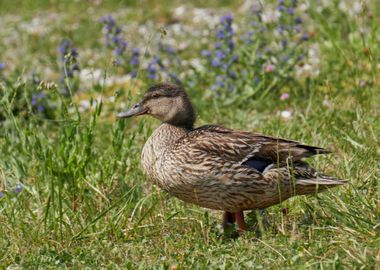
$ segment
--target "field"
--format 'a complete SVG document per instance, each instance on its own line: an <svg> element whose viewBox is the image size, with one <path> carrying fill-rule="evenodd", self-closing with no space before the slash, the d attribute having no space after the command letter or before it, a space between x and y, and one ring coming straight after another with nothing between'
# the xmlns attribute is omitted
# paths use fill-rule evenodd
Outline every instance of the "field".
<svg viewBox="0 0 380 270"><path fill-rule="evenodd" d="M380 45L380 7L375 0L261 1L163 1L101 1L4 0L0 2L0 188L0 269L293 269L380 269ZM223 231L220 225L222 213L187 204L166 194L147 180L140 169L140 153L145 141L160 122L147 117L119 120L114 116L137 101L149 86L160 81L171 81L185 86L197 110L197 126L211 123L300 141L329 149L333 153L309 159L310 163L326 173L348 180L348 184L317 195L296 197L261 212L247 210L248 232L241 236Z"/></svg>

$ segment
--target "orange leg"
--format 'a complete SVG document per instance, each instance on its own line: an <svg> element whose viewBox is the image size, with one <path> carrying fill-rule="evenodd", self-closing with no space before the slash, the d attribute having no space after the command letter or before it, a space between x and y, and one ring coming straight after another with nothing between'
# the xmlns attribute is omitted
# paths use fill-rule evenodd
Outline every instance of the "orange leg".
<svg viewBox="0 0 380 270"><path fill-rule="evenodd" d="M235 212L235 217L238 227L239 233L242 233L246 231L246 224L244 219L244 215L243 211L241 211L236 213Z"/></svg>
<svg viewBox="0 0 380 270"><path fill-rule="evenodd" d="M236 220L235 218L235 214L230 212L224 212L223 217L223 228L226 229L229 225L234 224Z"/></svg>

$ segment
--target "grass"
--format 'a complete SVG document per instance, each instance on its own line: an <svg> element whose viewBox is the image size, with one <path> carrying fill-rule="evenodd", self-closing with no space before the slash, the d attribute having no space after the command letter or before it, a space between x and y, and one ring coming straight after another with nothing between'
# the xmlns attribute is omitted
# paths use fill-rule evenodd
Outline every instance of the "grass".
<svg viewBox="0 0 380 270"><path fill-rule="evenodd" d="M298 140L330 149L335 154L313 158L310 162L325 172L349 181L348 185L314 196L297 197L267 209L266 219L268 224L258 229L257 222L262 217L256 212L248 213L248 222L251 230L239 238L228 237L221 232L220 223L221 213L186 204L161 191L147 180L141 171L139 163L140 152L145 141L159 122L145 118L117 121L112 114L119 109L110 103L93 101L92 110L79 112L78 102L60 97L59 91L51 88L51 94L57 99L56 119L49 120L28 111L27 116L14 113L11 109L18 100L11 97L17 84L24 94L33 90L31 85L20 83L26 75L21 72L37 59L40 66L44 63L55 66L56 40L45 40L31 36L23 36L29 43L24 57L13 63L20 72L8 77L9 84L2 83L1 105L6 116L0 132L0 190L6 194L0 200L0 268L49 269L119 268L124 269L186 269L191 268L232 269L245 268L269 269L380 269L380 223L379 178L380 132L379 51L376 40L379 30L375 19L367 25L369 32L365 36L354 35L363 25L363 18L356 23L344 16L311 12L314 27L321 49L322 67L319 77L302 81L293 89L284 88L291 96L289 100L280 101L277 93L271 93L260 99L250 99L237 106L224 106L223 101L205 98L201 89L189 89L198 113L197 124L218 123L230 127ZM94 36L99 29L85 16L65 14L64 25L53 25L57 36L70 36L81 46L95 46L100 42ZM33 5L22 10L22 16L31 17L38 11L51 8L49 1L37 1ZM115 102L129 105L138 98L128 85ZM158 22L163 14L168 14L177 3L168 2L167 6L154 13ZM105 96L117 90L104 88L87 90ZM20 181L25 185L21 193L16 194L11 187ZM108 4L101 7L98 17L114 9ZM278 114L284 110L292 111L292 117L286 120ZM16 4L6 2L8 14L16 12ZM67 30L81 18L84 23L75 31ZM230 7L213 3L213 8L223 10ZM132 14L127 20L138 20ZM43 47L47 54L38 53ZM284 208L289 210L288 214L282 213ZM70 4L67 10L76 8Z"/></svg>

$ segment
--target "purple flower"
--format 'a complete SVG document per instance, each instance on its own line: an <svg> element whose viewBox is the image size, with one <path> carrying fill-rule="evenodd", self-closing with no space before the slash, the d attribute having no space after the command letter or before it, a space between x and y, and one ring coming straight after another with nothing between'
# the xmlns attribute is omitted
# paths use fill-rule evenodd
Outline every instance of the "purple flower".
<svg viewBox="0 0 380 270"><path fill-rule="evenodd" d="M214 67L215 73L218 74L215 79L214 83L211 89L215 90L219 90L222 88L226 90L231 89L231 85L234 84L230 81L237 79L237 73L232 69L232 65L236 62L237 56L234 52L235 47L235 43L234 39L235 33L232 27L233 17L231 13L228 13L220 18L220 24L217 25L216 32L216 36L217 42L214 43L214 52L202 51L202 55L205 56L210 57L209 60L212 67ZM253 30L251 34L253 36Z"/></svg>
<svg viewBox="0 0 380 270"><path fill-rule="evenodd" d="M211 56L211 52L208 50L202 50L201 53L202 56L206 57L210 57Z"/></svg>
<svg viewBox="0 0 380 270"><path fill-rule="evenodd" d="M224 39L225 37L225 32L222 30L218 30L217 34L217 38L220 39Z"/></svg>
<svg viewBox="0 0 380 270"><path fill-rule="evenodd" d="M139 50L138 48L134 48L131 60L130 59L130 64L133 66L138 66L139 64Z"/></svg>
<svg viewBox="0 0 380 270"><path fill-rule="evenodd" d="M295 20L294 20L296 24L301 24L302 22L302 18L300 17L296 17Z"/></svg>
<svg viewBox="0 0 380 270"><path fill-rule="evenodd" d="M77 49L73 47L72 42L69 40L66 39L62 40L58 49L60 53L61 59L63 65L63 69L62 71L63 75L63 80L64 82L64 78L73 78L74 76L74 72L80 70L78 62L78 51Z"/></svg>
<svg viewBox="0 0 380 270"><path fill-rule="evenodd" d="M4 69L6 65L5 64L5 63L0 62L0 70Z"/></svg>
<svg viewBox="0 0 380 270"><path fill-rule="evenodd" d="M148 78L152 79L156 79L157 75L157 65L159 61L159 59L158 57L154 57L148 64L147 70L148 76Z"/></svg>
<svg viewBox="0 0 380 270"><path fill-rule="evenodd" d="M213 67L217 67L221 65L220 60L218 59L213 59L211 63Z"/></svg>
<svg viewBox="0 0 380 270"><path fill-rule="evenodd" d="M39 99L43 99L45 97L45 93L44 92L40 92L35 96Z"/></svg>
<svg viewBox="0 0 380 270"><path fill-rule="evenodd" d="M33 93L32 98L31 102L32 106L33 106L37 105L40 101L41 100L44 98L45 98L45 93L41 92L38 92L40 93L34 94Z"/></svg>
<svg viewBox="0 0 380 270"><path fill-rule="evenodd" d="M261 4L257 3L254 3L252 6L252 10L253 14L258 15L262 12L262 8Z"/></svg>
<svg viewBox="0 0 380 270"><path fill-rule="evenodd" d="M259 24L255 21L251 21L250 24L250 26L255 27Z"/></svg>
<svg viewBox="0 0 380 270"><path fill-rule="evenodd" d="M309 35L306 31L305 34L304 32L301 38L302 41L307 41L309 39Z"/></svg>
<svg viewBox="0 0 380 270"><path fill-rule="evenodd" d="M216 86L220 88L224 87L225 85L225 79L227 79L223 76L220 75L216 77L215 87Z"/></svg>
<svg viewBox="0 0 380 270"><path fill-rule="evenodd" d="M176 52L174 48L170 46L167 46L167 50L166 48L167 53L171 54L175 54Z"/></svg>
<svg viewBox="0 0 380 270"><path fill-rule="evenodd" d="M236 78L237 80L237 76L236 72L229 70L228 73L229 77L235 80Z"/></svg>
<svg viewBox="0 0 380 270"><path fill-rule="evenodd" d="M286 9L285 8L283 5L279 5L277 9L278 9L278 11L282 12Z"/></svg>
<svg viewBox="0 0 380 270"><path fill-rule="evenodd" d="M302 26L300 25L295 25L294 28L295 32L297 32L298 33L302 31Z"/></svg>
<svg viewBox="0 0 380 270"><path fill-rule="evenodd" d="M279 25L277 28L278 33L281 34L286 30L286 27L283 25Z"/></svg>
<svg viewBox="0 0 380 270"><path fill-rule="evenodd" d="M234 41L232 40L230 40L228 44L229 50L232 51L234 49L235 45Z"/></svg>
<svg viewBox="0 0 380 270"><path fill-rule="evenodd" d="M136 78L137 76L137 71L134 70L129 73L132 78Z"/></svg>
<svg viewBox="0 0 380 270"><path fill-rule="evenodd" d="M69 47L71 46L71 42L69 40L65 39L63 40L62 40L58 49L61 54L61 55L65 56L68 52Z"/></svg>
<svg viewBox="0 0 380 270"><path fill-rule="evenodd" d="M99 22L103 23L107 23L109 25L114 25L115 23L115 22L111 15L106 15L102 17L99 20Z"/></svg>
<svg viewBox="0 0 380 270"><path fill-rule="evenodd" d="M45 107L43 105L39 105L37 108L37 111L41 113L45 111Z"/></svg>
<svg viewBox="0 0 380 270"><path fill-rule="evenodd" d="M136 57L132 57L131 61L131 65L133 66L137 66L139 63L139 59Z"/></svg>
<svg viewBox="0 0 380 270"><path fill-rule="evenodd" d="M116 34L117 35L121 33L121 28L117 26L114 28L115 35Z"/></svg>
<svg viewBox="0 0 380 270"><path fill-rule="evenodd" d="M287 12L289 15L293 15L294 13L294 9L292 7L288 7L287 10Z"/></svg>
<svg viewBox="0 0 380 270"><path fill-rule="evenodd" d="M219 59L223 59L225 57L225 53L223 51L219 50L218 49L215 53L215 56Z"/></svg>
<svg viewBox="0 0 380 270"><path fill-rule="evenodd" d="M23 189L23 185L20 183L18 183L13 190L14 193L17 194L21 193Z"/></svg>
<svg viewBox="0 0 380 270"><path fill-rule="evenodd" d="M253 36L255 32L254 30L249 30L247 33L248 36Z"/></svg>
<svg viewBox="0 0 380 270"><path fill-rule="evenodd" d="M116 58L116 63L121 63L122 58L128 46L128 42L125 41L121 36L121 32L122 32L121 28L117 25L115 20L109 15L102 17L99 21L104 24L104 28L105 35L104 33L106 47L110 47L113 48L113 52L117 59Z"/></svg>
<svg viewBox="0 0 380 270"><path fill-rule="evenodd" d="M231 24L233 20L232 14L230 13L229 13L225 15L221 17L221 18L220 22L223 23Z"/></svg>
<svg viewBox="0 0 380 270"><path fill-rule="evenodd" d="M5 196L5 194L4 193L0 191L0 198L6 197Z"/></svg>

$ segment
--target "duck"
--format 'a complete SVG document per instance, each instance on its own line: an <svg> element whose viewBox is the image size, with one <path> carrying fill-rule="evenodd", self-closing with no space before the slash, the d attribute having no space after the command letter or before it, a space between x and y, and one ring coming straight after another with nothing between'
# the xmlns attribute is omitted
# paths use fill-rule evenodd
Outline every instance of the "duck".
<svg viewBox="0 0 380 270"><path fill-rule="evenodd" d="M141 101L134 105L128 110L118 114L118 118L127 118L143 115L152 116L161 122L148 139L142 149L141 158L142 170L151 181L163 190L185 202L194 204L204 208L223 211L223 227L226 228L231 225L237 225L239 233L247 230L246 223L244 219L244 211L258 209L264 209L282 202L294 196L301 195L312 195L346 183L347 181L330 176L318 171L307 163L304 159L319 154L327 154L331 152L321 147L312 146L295 141L264 135L259 133L242 131L228 128L218 125L206 125L195 128L194 124L196 120L195 110L188 95L182 86L170 83L159 83L148 88Z"/></svg>

